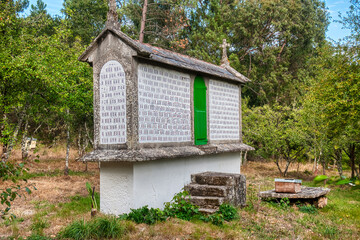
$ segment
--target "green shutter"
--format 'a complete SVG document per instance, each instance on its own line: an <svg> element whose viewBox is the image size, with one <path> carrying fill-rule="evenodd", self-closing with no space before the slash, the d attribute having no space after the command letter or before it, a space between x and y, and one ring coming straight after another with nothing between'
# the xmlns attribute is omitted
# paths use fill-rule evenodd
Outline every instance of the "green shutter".
<svg viewBox="0 0 360 240"><path fill-rule="evenodd" d="M206 91L207 89L204 81L203 78L199 76L195 78L194 83L194 127L195 145L204 145L208 143L207 136L207 124L206 103Z"/></svg>

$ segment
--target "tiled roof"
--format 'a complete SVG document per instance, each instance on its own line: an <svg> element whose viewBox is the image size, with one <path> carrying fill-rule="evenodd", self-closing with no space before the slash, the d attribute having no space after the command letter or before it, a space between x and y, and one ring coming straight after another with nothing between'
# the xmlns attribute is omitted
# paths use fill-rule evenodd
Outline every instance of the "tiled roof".
<svg viewBox="0 0 360 240"><path fill-rule="evenodd" d="M91 52L93 48L97 46L97 43L101 36L105 34L109 31L116 35L131 47L137 51L138 55L151 61L157 62L183 69L189 70L213 76L238 82L243 83L249 82L250 80L232 68L228 65L224 65L220 66L213 64L188 56L181 54L168 50L153 46L149 44L140 43L140 42L132 39L122 32L116 29L115 27L107 26L99 35L90 45L86 50L79 58L80 61L88 62L87 56L89 52Z"/></svg>

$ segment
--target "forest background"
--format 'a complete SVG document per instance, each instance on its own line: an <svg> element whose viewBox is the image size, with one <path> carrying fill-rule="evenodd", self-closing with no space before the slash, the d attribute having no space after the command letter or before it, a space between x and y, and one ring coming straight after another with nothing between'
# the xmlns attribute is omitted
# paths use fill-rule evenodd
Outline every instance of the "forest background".
<svg viewBox="0 0 360 240"><path fill-rule="evenodd" d="M254 147L256 151L249 153L248 158L260 158L275 162L281 175L286 176L289 165L296 162L309 161L322 165L324 174L329 163L336 166L341 178L343 167L351 167L351 178L359 178L360 166L360 77L359 57L360 23L360 4L358 0L351 0L350 10L338 21L352 33L340 42L329 42L325 36L330 19L323 1L313 0L270 1L266 0L197 0L148 0L144 33L144 42L217 64L221 63L221 44L224 37L230 44L228 55L231 66L253 81L243 87L243 128L244 142ZM25 143L29 136L48 146L66 142L68 154L70 146L77 148L80 156L92 147L93 123L92 69L88 64L79 62L77 58L104 27L108 8L107 0L64 0L62 12L64 17L52 16L47 12L45 3L40 0L30 6L28 0L0 0L0 142L2 149L0 175L3 180L21 174L23 165L14 164L9 160L14 146L21 146L23 160L27 159L29 150ZM134 39L139 38L144 1L128 0L117 0L118 14L122 31ZM5 203L17 193L15 187L6 194L5 190L0 197ZM29 7L30 13L27 17L20 14ZM286 161L284 166L279 161Z"/></svg>

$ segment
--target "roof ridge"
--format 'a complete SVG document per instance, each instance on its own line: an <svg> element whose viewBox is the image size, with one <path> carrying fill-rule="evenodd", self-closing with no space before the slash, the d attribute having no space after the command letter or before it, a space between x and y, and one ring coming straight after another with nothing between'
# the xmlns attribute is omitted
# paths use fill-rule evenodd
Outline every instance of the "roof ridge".
<svg viewBox="0 0 360 240"><path fill-rule="evenodd" d="M198 61L200 61L204 63L218 67L220 67L224 69L225 71L226 69L226 68L220 65L216 65L216 64L205 61L201 59L196 58L188 55L184 54L169 50L169 49L162 48L157 46L152 45L148 43L141 43L137 40L133 40L141 44L156 48L169 52L173 54L175 54L188 58Z"/></svg>

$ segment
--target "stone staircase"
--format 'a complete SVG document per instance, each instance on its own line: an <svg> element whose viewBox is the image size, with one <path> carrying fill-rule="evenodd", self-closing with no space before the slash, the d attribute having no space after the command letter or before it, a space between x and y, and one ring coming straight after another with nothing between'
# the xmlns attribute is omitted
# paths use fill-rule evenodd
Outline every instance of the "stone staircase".
<svg viewBox="0 0 360 240"><path fill-rule="evenodd" d="M216 212L222 203L228 203L234 206L245 206L246 202L246 179L244 175L238 174L234 174L214 172L203 172L205 173L191 174L191 183L185 186L184 189L190 193L190 199L192 203L200 207L201 212L210 214Z"/></svg>

